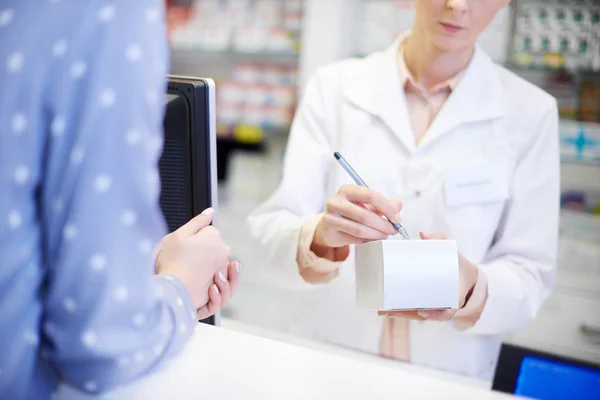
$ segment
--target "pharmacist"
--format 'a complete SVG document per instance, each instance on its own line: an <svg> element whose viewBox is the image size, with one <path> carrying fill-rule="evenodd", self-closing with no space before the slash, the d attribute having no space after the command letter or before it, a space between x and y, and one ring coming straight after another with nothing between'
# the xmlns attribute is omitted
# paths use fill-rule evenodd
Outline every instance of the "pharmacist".
<svg viewBox="0 0 600 400"><path fill-rule="evenodd" d="M265 275L296 291L297 306L287 310L292 333L396 359L485 379L492 377L503 336L530 323L551 291L555 274L559 205L559 166L558 117L556 99L491 61L475 41L501 8L507 6L510 0L415 0L416 16L412 29L389 48L362 59L337 62L319 69L310 81L291 130L281 185L270 199L249 216L252 237L264 257L262 265ZM353 244L385 238L394 232L380 215L393 219L401 209L402 223L413 239L443 236L457 241L460 254L461 306L460 310L397 314L383 317L355 306ZM338 150L374 190L357 187L332 156Z"/></svg>

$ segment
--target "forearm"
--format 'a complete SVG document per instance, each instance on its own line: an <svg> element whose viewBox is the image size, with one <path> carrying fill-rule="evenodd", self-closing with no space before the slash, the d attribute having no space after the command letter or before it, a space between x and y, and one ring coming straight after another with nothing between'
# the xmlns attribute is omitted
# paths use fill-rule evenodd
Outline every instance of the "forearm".
<svg viewBox="0 0 600 400"><path fill-rule="evenodd" d="M150 278L147 287L148 299L129 299L138 306L122 313L107 301L99 305L95 318L89 318L71 329L48 332L57 347L57 356L53 361L69 385L86 391L103 392L134 381L152 372L173 355L180 351L193 332L197 319L190 295L183 283L177 277L158 275Z"/></svg>

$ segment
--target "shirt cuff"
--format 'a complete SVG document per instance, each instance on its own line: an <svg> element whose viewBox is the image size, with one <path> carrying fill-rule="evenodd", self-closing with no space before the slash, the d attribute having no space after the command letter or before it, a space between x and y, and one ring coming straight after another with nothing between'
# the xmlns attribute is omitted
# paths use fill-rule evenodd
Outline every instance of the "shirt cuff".
<svg viewBox="0 0 600 400"><path fill-rule="evenodd" d="M307 220L302 226L300 231L297 257L297 261L299 268L307 268L324 273L330 273L338 270L342 262L343 261L332 261L328 259L317 256L311 249L312 242L315 234L316 229L323 215L324 214L320 214Z"/></svg>
<svg viewBox="0 0 600 400"><path fill-rule="evenodd" d="M176 319L186 326L191 328L198 323L197 311L193 303L193 300L188 288L178 276L169 274L157 274L152 277L156 282L157 297L168 303L175 312Z"/></svg>
<svg viewBox="0 0 600 400"><path fill-rule="evenodd" d="M461 330L465 330L470 328L476 324L482 314L486 304L488 296L488 287L486 275L478 268L478 276L471 295L467 303L460 309L456 313L453 318L453 323L455 328Z"/></svg>

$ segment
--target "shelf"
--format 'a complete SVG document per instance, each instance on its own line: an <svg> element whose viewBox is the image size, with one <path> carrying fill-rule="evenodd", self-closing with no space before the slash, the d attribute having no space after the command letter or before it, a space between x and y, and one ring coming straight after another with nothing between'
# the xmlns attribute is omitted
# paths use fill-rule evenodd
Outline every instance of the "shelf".
<svg viewBox="0 0 600 400"><path fill-rule="evenodd" d="M580 160L571 158L561 157L561 163L564 164L569 165L573 165L589 167L600 167L600 160Z"/></svg>
<svg viewBox="0 0 600 400"><path fill-rule="evenodd" d="M600 75L600 69L584 68L581 67L572 69L571 68L561 67L544 66L536 65L522 65L508 61L501 65L511 71L517 73L521 72L546 73L555 74L560 73L564 73L577 76Z"/></svg>
<svg viewBox="0 0 600 400"><path fill-rule="evenodd" d="M271 52L267 51L253 52L244 52L231 49L223 50L209 50L198 47L191 47L180 45L172 45L171 49L173 53L190 55L198 58L215 60L219 59L239 61L252 61L290 65L297 65L299 61L299 54L294 52Z"/></svg>

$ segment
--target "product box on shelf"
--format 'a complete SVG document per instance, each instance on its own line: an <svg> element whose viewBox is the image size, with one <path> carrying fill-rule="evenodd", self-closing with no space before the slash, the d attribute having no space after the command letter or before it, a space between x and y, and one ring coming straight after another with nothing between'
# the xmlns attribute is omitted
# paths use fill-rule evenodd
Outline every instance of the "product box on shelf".
<svg viewBox="0 0 600 400"><path fill-rule="evenodd" d="M600 124L596 123L589 123L566 120L561 120L559 126L561 142L560 147L562 161L600 164Z"/></svg>

